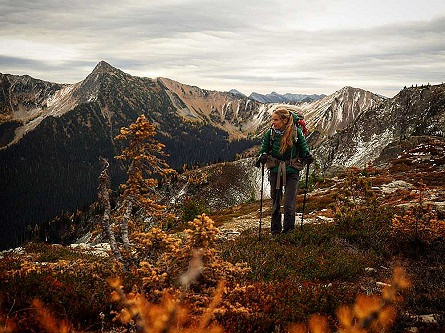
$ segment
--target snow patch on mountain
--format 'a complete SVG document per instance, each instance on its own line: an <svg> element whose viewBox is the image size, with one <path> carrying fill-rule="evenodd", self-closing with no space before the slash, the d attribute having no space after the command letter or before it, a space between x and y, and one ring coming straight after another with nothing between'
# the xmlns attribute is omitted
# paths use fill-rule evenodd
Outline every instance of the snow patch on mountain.
<svg viewBox="0 0 445 333"><path fill-rule="evenodd" d="M72 109L77 106L78 102L73 98L72 93L78 86L78 84L69 85L62 89L57 91L54 95L49 97L47 100L47 110L46 114L49 116L59 117ZM89 96L88 100L92 100L93 98L97 98L97 94L96 96Z"/></svg>
<svg viewBox="0 0 445 333"><path fill-rule="evenodd" d="M256 129L261 128L261 127L268 119L271 112L270 110L270 106L263 104L264 105L260 105L257 113L253 115L253 117L245 124L243 128L247 131L255 130ZM249 103L249 101L246 102Z"/></svg>
<svg viewBox="0 0 445 333"><path fill-rule="evenodd" d="M71 84L73 85L68 85L61 89L56 91L53 95L49 96L43 104L43 107L36 108L28 112L29 117L20 119L24 124L16 129L14 139L6 146L1 148L6 148L16 143L28 133L35 129L44 119L51 116L54 117L59 117L73 109L78 105L78 101L74 100L72 92L77 88L78 84Z"/></svg>
<svg viewBox="0 0 445 333"><path fill-rule="evenodd" d="M369 141L358 141L355 148L355 152L353 156L342 161L340 159L339 163L348 167L353 166L364 167L368 162L376 159L387 145L394 140L394 136L391 129L386 129L383 133L379 134L373 133Z"/></svg>
<svg viewBox="0 0 445 333"><path fill-rule="evenodd" d="M305 103L300 106L307 122L312 131L317 131L324 134L329 137L346 127L355 120L360 113L377 105L382 102L382 98L371 92L356 88L348 87L344 87L335 93L313 103Z"/></svg>

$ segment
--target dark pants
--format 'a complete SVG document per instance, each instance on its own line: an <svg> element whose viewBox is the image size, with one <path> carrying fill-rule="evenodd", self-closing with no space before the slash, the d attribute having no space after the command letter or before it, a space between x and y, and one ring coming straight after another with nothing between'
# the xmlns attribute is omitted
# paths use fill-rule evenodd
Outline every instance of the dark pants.
<svg viewBox="0 0 445 333"><path fill-rule="evenodd" d="M294 229L295 225L296 196L298 191L299 173L291 174L286 174L286 185L284 189L284 215L283 228L282 230L281 213L282 186L281 184L280 189L276 189L277 173L270 172L269 179L271 187L271 197L273 203L271 225L271 233L276 234L281 232L285 233ZM282 178L281 183L282 185Z"/></svg>

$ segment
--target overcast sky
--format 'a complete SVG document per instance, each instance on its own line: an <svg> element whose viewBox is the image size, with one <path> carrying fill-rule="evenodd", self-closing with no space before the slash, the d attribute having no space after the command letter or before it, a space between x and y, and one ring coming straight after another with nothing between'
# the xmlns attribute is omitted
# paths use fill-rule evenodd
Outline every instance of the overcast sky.
<svg viewBox="0 0 445 333"><path fill-rule="evenodd" d="M83 80L101 59L132 75L155 78L161 76L206 89L224 91L234 88L248 95L252 92L267 93L274 91L281 93L330 94L344 86L358 87L391 97L405 86L427 83L436 84L445 81L445 0L398 1L390 0L314 0L310 1L292 0L217 0L96 1L92 0L63 1L49 0L0 0L0 73L27 74L40 79L61 83L73 83Z"/></svg>

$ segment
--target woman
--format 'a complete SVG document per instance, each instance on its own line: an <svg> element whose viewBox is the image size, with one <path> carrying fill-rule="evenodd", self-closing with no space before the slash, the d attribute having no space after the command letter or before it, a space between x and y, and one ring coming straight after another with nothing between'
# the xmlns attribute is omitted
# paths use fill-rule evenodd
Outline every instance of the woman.
<svg viewBox="0 0 445 333"><path fill-rule="evenodd" d="M309 152L305 138L300 127L296 126L299 119L297 115L287 110L286 108L280 107L275 110L272 114L272 127L265 133L260 151L259 163L265 163L270 172L269 179L271 186L271 196L273 203L271 225L271 232L273 235L288 232L294 229L295 224L296 197L298 188L299 176L299 171L303 169L303 163L312 163L313 159ZM284 186L284 220L282 226L280 205L282 196L282 189Z"/></svg>

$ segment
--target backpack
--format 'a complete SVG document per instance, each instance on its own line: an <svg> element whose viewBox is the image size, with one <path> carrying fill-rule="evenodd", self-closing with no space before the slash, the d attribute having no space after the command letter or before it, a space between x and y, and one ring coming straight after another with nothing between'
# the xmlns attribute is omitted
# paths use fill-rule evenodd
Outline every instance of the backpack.
<svg viewBox="0 0 445 333"><path fill-rule="evenodd" d="M299 119L297 123L300 127L305 137L307 137L309 132L305 122L302 117L299 116Z"/></svg>

